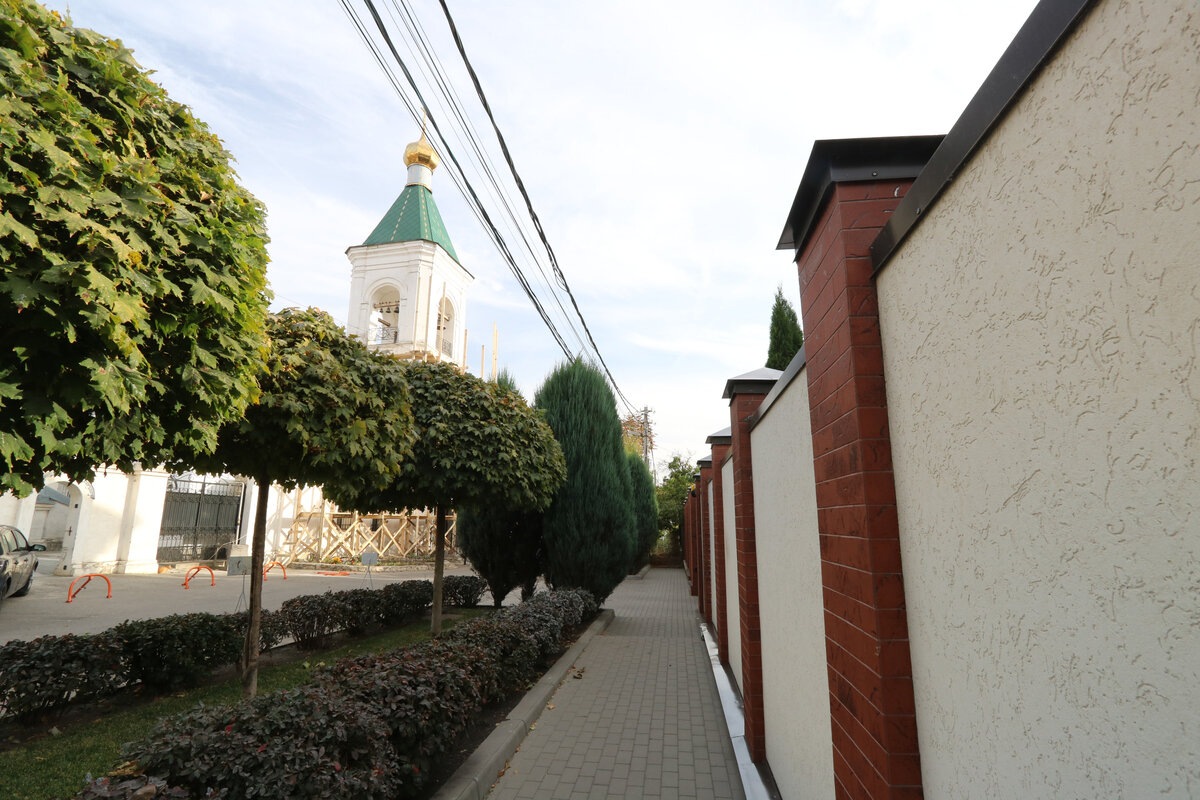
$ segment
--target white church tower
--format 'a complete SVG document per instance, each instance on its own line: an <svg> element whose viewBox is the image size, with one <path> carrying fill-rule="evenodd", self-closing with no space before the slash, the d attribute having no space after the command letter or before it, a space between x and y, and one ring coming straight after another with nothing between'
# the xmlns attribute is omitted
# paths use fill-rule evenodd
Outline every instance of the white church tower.
<svg viewBox="0 0 1200 800"><path fill-rule="evenodd" d="M431 192L432 173L440 161L422 130L420 139L406 147L407 185L362 245L348 247L346 253L352 265L348 331L371 346L404 358L453 362L465 368L466 290L475 279L459 262Z"/></svg>

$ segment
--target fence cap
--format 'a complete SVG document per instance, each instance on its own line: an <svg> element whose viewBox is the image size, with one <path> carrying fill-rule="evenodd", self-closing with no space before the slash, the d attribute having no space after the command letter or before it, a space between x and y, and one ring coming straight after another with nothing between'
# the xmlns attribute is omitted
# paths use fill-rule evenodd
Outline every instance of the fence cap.
<svg viewBox="0 0 1200 800"><path fill-rule="evenodd" d="M739 394L767 394L782 374L781 370L766 367L762 367L727 380L722 398L729 399Z"/></svg>
<svg viewBox="0 0 1200 800"><path fill-rule="evenodd" d="M732 431L731 427L726 427L710 435L706 439L706 443L719 445L731 443Z"/></svg>

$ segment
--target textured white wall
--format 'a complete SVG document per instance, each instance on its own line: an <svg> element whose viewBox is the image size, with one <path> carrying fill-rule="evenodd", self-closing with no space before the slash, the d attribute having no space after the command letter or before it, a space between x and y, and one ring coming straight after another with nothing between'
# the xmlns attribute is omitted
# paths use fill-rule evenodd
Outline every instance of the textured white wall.
<svg viewBox="0 0 1200 800"><path fill-rule="evenodd" d="M825 640L820 551L807 378L802 370L752 431L756 547L762 646L763 697L767 759L784 798L834 798L831 722Z"/></svg>
<svg viewBox="0 0 1200 800"><path fill-rule="evenodd" d="M132 514L125 522L128 527L129 547L124 556L123 573L156 573L158 568L157 552L169 475L165 470L157 469L140 472L135 507L127 510Z"/></svg>
<svg viewBox="0 0 1200 800"><path fill-rule="evenodd" d="M76 534L69 561L76 574L87 572L112 572L117 566L117 553L120 540L129 484L129 477L118 470L101 468L91 483L94 491L94 498L91 503L82 506L80 522L76 525Z"/></svg>
<svg viewBox="0 0 1200 800"><path fill-rule="evenodd" d="M738 599L737 555L734 516L733 481L733 461L729 458L722 467L723 525L726 606L728 634L727 634L729 666L740 689L743 685L740 631L740 609Z"/></svg>
<svg viewBox="0 0 1200 800"><path fill-rule="evenodd" d="M960 174L878 279L925 797L933 798L1200 797L1200 266L1200 16L1193 0L1136 3L1101 1Z"/></svg>

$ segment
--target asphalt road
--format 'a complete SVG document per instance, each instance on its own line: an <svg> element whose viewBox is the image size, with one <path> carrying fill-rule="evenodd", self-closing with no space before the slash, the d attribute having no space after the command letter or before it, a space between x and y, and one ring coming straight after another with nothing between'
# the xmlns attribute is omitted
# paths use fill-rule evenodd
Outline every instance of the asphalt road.
<svg viewBox="0 0 1200 800"><path fill-rule="evenodd" d="M32 639L46 634L96 633L128 619L141 619L198 611L217 613L235 612L246 608L249 594L248 576L231 576L216 570L214 587L207 571L203 570L190 580L188 590L182 586L186 572L183 568L156 575L108 575L112 585L112 599L106 598L107 588L103 579L94 577L68 604L67 593L73 579L53 576L54 559L41 559L31 592L26 597L10 597L0 605L0 643L15 639ZM362 587L379 588L389 583L414 579L432 579L432 570L373 570L369 578L361 571L345 576L320 575L310 569L288 569L286 581L277 567L268 573L263 586L263 608L275 610L286 600L295 596ZM446 565L446 574L473 574L456 559ZM490 603L490 595L485 594L482 602Z"/></svg>

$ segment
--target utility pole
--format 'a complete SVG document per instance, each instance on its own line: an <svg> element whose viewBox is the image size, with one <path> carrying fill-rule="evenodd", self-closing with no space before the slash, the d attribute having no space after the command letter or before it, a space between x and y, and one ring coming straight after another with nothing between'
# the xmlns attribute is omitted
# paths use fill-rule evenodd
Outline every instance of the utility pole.
<svg viewBox="0 0 1200 800"><path fill-rule="evenodd" d="M642 421L641 432L643 455L643 461L648 467L650 462L649 458L650 440L649 418L650 408L644 407L642 411L643 416Z"/></svg>

